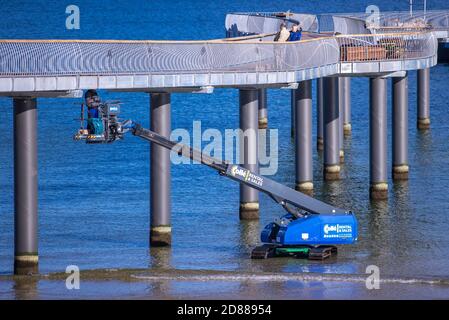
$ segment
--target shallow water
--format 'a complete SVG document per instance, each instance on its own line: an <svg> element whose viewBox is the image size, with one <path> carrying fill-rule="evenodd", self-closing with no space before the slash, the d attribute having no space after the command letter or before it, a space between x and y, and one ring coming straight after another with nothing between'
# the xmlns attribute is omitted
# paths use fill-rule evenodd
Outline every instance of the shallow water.
<svg viewBox="0 0 449 320"><path fill-rule="evenodd" d="M329 183L322 182L322 155L314 151L314 172L315 196L337 206L350 209L356 213L359 223L359 243L341 248L337 258L324 262L283 259L253 261L248 258L250 250L258 243L261 228L284 211L263 194L260 199L261 216L258 222L240 222L238 218L238 185L199 165L172 165L173 246L171 250L148 250L149 209L149 145L129 135L125 141L106 146L93 146L71 140L78 127L77 119L79 111L74 99L39 99L39 238L40 272L45 273L64 271L67 265L77 265L82 270L104 268L151 268L202 269L241 272L302 273L362 275L371 264L379 266L381 275L399 279L430 277L440 279L449 279L448 221L449 151L447 102L449 98L449 66L442 64L431 69L431 130L425 133L416 131L416 73L411 71L409 79L409 142L410 178L408 182L392 183L390 176L389 201L371 202L368 196L369 162L368 119L368 79L352 79L352 136L345 141L346 156L341 181ZM7 2L0 21L0 38L108 38L131 39L199 39L224 37L224 14L233 11L270 11L285 10L317 12L362 11L371 1L310 2L288 8L280 7L278 1L228 1L220 3L201 0L197 1L135 1L125 5L110 1L78 1L81 12L81 30L68 32L65 28L65 4L49 5L42 1ZM172 128L192 129L192 121L201 120L203 128L236 128L238 124L238 90L216 90L212 95L174 94L172 100ZM10 99L0 98L0 121L3 125L0 140L0 274L7 275L13 271L13 178L12 111ZM294 183L294 163L293 142L290 138L290 92L286 90L269 90L269 127L279 129L279 169L274 179L291 187ZM362 283L317 280L304 284L297 280L287 280L281 284L267 280L279 295L292 298L306 295L311 298L354 297L370 297ZM173 280L164 280L170 289L148 297L203 296L218 292L234 297L261 297L259 284L246 288L243 281L218 280L185 282ZM132 284L89 280L85 294L94 297L109 297L113 288L118 287L116 297L144 296L148 286L144 280ZM104 99L121 99L124 103L122 115L148 124L148 95L141 93L103 93ZM449 297L446 286L436 288L430 283L423 292L419 285L384 284L386 297ZM61 282L39 280L37 297L70 297ZM12 280L1 280L2 284L1 296L12 297L17 287ZM393 5L388 1L378 1L382 10L408 10L406 2ZM434 9L447 7L446 3L431 1ZM391 150L391 125L389 131L389 150Z"/></svg>
<svg viewBox="0 0 449 320"><path fill-rule="evenodd" d="M83 271L78 289L66 290L66 274L62 273L35 277L11 277L3 276L0 291L0 298L7 299L145 299L175 299L179 298L198 299L271 299L277 300L298 299L446 299L449 292L449 279L428 278L398 278L382 277L377 289L367 290L366 275L324 274L316 273L262 272L168 269L153 268L149 269L103 269Z"/></svg>

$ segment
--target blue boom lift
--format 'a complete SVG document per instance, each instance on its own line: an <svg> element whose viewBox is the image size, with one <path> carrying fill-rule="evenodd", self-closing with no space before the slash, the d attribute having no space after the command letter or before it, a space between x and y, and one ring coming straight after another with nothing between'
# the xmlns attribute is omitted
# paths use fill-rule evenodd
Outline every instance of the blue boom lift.
<svg viewBox="0 0 449 320"><path fill-rule="evenodd" d="M88 143L111 143L117 140L123 139L124 134L129 131L134 135L200 162L218 171L222 175L259 190L267 194L287 211L285 215L266 225L261 234L261 241L263 245L256 247L251 254L252 259L264 259L277 256L291 256L316 260L323 260L337 253L336 245L353 244L357 239L357 220L352 212L329 205L290 188L235 164L229 164L221 160L205 155L200 151L170 140L156 133L144 128L130 120L122 121L118 119L120 108L118 103L110 103L106 102L98 104L99 116L103 123L103 132L89 133L82 124L80 129L74 137L75 140L84 140ZM83 114L80 121L83 122Z"/></svg>

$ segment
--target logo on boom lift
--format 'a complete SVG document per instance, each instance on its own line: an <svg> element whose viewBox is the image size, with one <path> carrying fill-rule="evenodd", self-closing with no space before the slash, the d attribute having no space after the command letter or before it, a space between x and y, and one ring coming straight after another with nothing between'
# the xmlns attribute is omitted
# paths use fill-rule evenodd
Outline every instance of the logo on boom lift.
<svg viewBox="0 0 449 320"><path fill-rule="evenodd" d="M331 224L325 224L323 228L325 238L341 238L349 236L353 235L352 234L352 227L351 225Z"/></svg>
<svg viewBox="0 0 449 320"><path fill-rule="evenodd" d="M337 225L332 225L326 224L324 227L324 233L327 234L330 232L337 232Z"/></svg>
<svg viewBox="0 0 449 320"><path fill-rule="evenodd" d="M230 172L233 177L238 176L242 178L241 180L247 181L262 187L263 183L263 178L259 176L254 174L249 170L241 168L238 166L232 166Z"/></svg>
<svg viewBox="0 0 449 320"><path fill-rule="evenodd" d="M231 174L234 176L239 176L245 179L246 181L249 171L242 168L240 168L237 166L233 166L231 169Z"/></svg>

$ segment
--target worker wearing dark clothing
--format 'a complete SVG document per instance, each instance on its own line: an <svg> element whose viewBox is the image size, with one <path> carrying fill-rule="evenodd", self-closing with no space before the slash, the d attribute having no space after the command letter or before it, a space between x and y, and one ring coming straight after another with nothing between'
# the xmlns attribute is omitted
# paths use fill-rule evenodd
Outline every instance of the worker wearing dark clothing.
<svg viewBox="0 0 449 320"><path fill-rule="evenodd" d="M103 120L99 116L99 112L98 108L100 104L100 100L99 96L95 90L88 90L85 94L85 101L88 108L88 112L87 127L89 134L102 134L104 130L103 125Z"/></svg>
<svg viewBox="0 0 449 320"><path fill-rule="evenodd" d="M98 104L100 100L96 90L87 90L85 94L85 101L88 108L88 118L98 118Z"/></svg>
<svg viewBox="0 0 449 320"><path fill-rule="evenodd" d="M302 32L300 31L296 31L298 32L290 32L290 37L289 35L288 41L300 41L302 36Z"/></svg>
<svg viewBox="0 0 449 320"><path fill-rule="evenodd" d="M302 28L298 28L300 27L298 25L294 25L291 30L290 35L287 41L300 41L302 36Z"/></svg>
<svg viewBox="0 0 449 320"><path fill-rule="evenodd" d="M98 118L98 108L88 108L88 118Z"/></svg>

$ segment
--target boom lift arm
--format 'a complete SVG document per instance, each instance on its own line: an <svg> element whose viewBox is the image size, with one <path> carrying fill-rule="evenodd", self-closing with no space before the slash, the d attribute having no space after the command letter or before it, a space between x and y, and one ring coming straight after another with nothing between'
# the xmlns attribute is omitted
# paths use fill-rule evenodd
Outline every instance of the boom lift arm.
<svg viewBox="0 0 449 320"><path fill-rule="evenodd" d="M103 103L98 106L101 124L98 126L99 130L86 130L83 126L74 137L75 140L85 140L88 144L103 143L110 143L122 139L125 133L131 131L133 135L171 150L183 156L199 162L217 171L222 175L256 189L267 194L284 208L288 213L265 226L261 234L261 241L265 244L255 248L251 253L251 258L265 258L284 255L314 259L324 259L337 252L335 245L342 244L353 244L357 239L357 222L353 213L330 205L301 193L265 177L259 175L245 168L209 156L188 146L170 140L129 120L121 121L117 118L121 107L116 103Z"/></svg>
<svg viewBox="0 0 449 320"><path fill-rule="evenodd" d="M131 128L132 134L151 142L176 152L181 155L200 162L216 170L222 175L259 190L269 195L275 201L284 207L290 213L296 215L302 215L299 211L289 207L292 206L310 213L320 214L321 213L348 213L347 211L327 204L301 193L270 179L256 174L240 166L232 164L228 164L224 161L205 155L201 152L190 147L170 140L154 132L144 128L138 124L134 124Z"/></svg>
<svg viewBox="0 0 449 320"><path fill-rule="evenodd" d="M267 194L284 208L289 213L265 226L261 234L261 239L264 244L253 249L251 255L252 259L264 259L276 256L286 256L305 257L309 259L322 260L336 254L337 250L336 244L351 244L357 240L357 223L355 217L351 212L332 206L289 188L268 178L256 174L245 168L205 155L201 152L190 147L170 140L150 130L143 128L140 124L130 123L121 130L130 129L134 135L178 153L178 154L200 162L218 171L222 175L259 190Z"/></svg>

